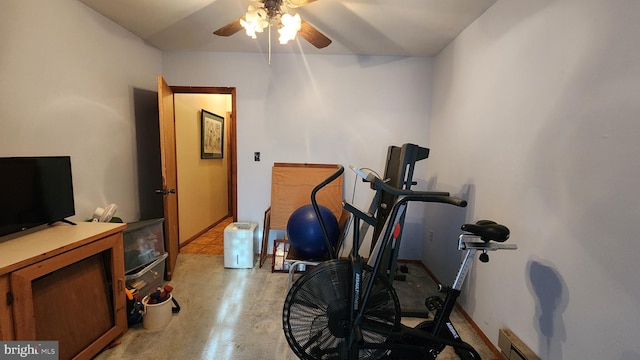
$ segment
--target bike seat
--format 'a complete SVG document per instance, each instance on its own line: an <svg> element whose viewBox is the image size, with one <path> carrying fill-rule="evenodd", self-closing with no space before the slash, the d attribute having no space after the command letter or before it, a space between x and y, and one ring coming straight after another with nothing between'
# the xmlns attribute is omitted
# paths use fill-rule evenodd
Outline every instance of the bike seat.
<svg viewBox="0 0 640 360"><path fill-rule="evenodd" d="M474 224L463 224L461 227L462 230L468 232L472 234L480 237L483 241L487 242L491 241L502 242L506 241L509 237L510 233L509 229L506 226L498 224L496 222L489 220L480 220Z"/></svg>

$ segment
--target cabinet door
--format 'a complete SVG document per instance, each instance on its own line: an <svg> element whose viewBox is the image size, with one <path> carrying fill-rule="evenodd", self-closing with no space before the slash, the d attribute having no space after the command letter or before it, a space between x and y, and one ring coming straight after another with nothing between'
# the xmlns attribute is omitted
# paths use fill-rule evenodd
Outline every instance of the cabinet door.
<svg viewBox="0 0 640 360"><path fill-rule="evenodd" d="M60 359L88 359L95 355L111 341L126 331L126 304L124 292L124 274L122 234L118 233L11 273L11 284L14 300L15 340L44 340L59 341Z"/></svg>

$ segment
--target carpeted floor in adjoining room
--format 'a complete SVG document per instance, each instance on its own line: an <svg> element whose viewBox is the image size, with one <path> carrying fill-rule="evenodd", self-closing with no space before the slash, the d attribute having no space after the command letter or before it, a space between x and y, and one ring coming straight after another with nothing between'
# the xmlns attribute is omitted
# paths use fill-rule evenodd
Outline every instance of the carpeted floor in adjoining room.
<svg viewBox="0 0 640 360"><path fill-rule="evenodd" d="M180 253L173 278L170 283L174 288L173 294L181 307L181 312L173 314L168 326L159 330L145 330L141 324L133 325L120 340L121 344L105 351L96 358L100 360L123 359L230 359L239 360L270 359L287 360L296 358L286 342L282 327L282 311L286 293L287 275L283 273L271 273L270 258L261 269L257 265L252 269L224 269L223 256L190 254ZM406 281L394 283L403 307L413 307L424 302L425 297L436 291L435 286L428 275L419 265L410 263ZM463 338L479 350L483 359L499 359L457 312L452 318ZM438 359L457 359L456 355L447 350ZM420 320L406 319L407 324L412 321L417 324Z"/></svg>

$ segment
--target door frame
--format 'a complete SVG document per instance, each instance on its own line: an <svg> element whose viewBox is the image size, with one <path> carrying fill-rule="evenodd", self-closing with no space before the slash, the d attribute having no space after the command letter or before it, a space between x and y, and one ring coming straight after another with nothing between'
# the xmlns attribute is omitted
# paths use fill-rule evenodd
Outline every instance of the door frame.
<svg viewBox="0 0 640 360"><path fill-rule="evenodd" d="M229 213L232 217L234 222L237 221L237 132L236 91L236 87L211 87L189 86L173 86L169 85L174 94L183 93L192 94L231 95L231 106L229 134L230 148L230 157L227 163L227 181L229 192Z"/></svg>
<svg viewBox="0 0 640 360"><path fill-rule="evenodd" d="M166 280L171 280L180 249L178 208L177 195L177 171L175 133L175 115L174 102L176 93L207 94L231 95L231 107L229 133L230 154L227 163L227 182L229 191L228 202L228 210L234 221L237 221L237 156L236 93L235 87L207 87L169 86L160 74L158 80L159 123L160 127L162 170L162 189L165 219L164 225L166 246L169 256L166 268Z"/></svg>

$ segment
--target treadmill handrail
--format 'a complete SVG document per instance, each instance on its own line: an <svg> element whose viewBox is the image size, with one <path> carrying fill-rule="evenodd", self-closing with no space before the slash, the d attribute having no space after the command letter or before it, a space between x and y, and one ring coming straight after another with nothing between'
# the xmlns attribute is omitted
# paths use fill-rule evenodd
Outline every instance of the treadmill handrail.
<svg viewBox="0 0 640 360"><path fill-rule="evenodd" d="M357 169L352 166L351 168L364 180L371 183L375 190L379 190L385 192L398 196L410 197L409 201L432 202L445 203L461 207L467 207L467 201L463 199L450 196L449 192L420 191L401 189L391 186L383 180L376 176L374 172L364 169Z"/></svg>

